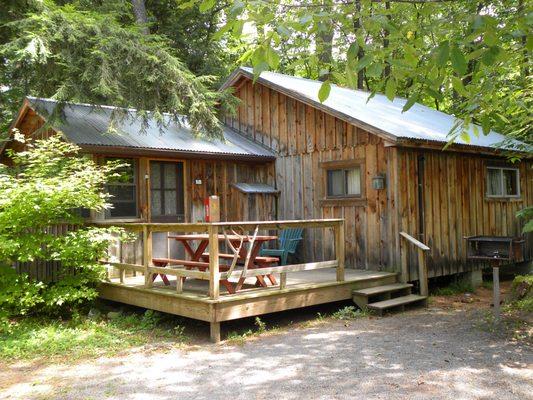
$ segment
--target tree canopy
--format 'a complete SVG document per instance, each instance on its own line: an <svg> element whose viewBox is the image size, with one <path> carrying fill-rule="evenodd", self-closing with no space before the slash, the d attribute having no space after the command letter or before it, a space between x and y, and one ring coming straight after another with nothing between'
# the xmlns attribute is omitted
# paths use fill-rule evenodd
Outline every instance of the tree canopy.
<svg viewBox="0 0 533 400"><path fill-rule="evenodd" d="M170 113L177 119L182 115L186 115L194 131L209 137L219 137L221 132L217 113L233 105L228 93L220 93L213 88L216 77L207 75L197 76L190 71L180 58L173 41L156 33L148 33L133 20L129 2L115 0L110 2L76 1L72 2L28 1L23 5L19 2L12 2L2 14L3 22L7 21L0 34L0 75L2 79L2 103L8 105L1 112L7 116L19 105L23 96L28 94L54 98L60 101L78 101L93 104L108 104L137 108L142 116L145 111L153 112L155 117L161 117L163 112ZM197 67L200 73L213 72L206 68ZM203 46L207 52L213 46ZM27 7L29 11L23 12L22 7Z"/></svg>
<svg viewBox="0 0 533 400"><path fill-rule="evenodd" d="M491 129L531 142L531 93L532 85L530 73L533 40L530 34L533 21L531 2L512 0L480 1L446 0L314 0L308 1L264 0L234 0L225 11L225 23L220 32L230 32L236 39L248 35L250 46L240 59L241 63L251 63L256 75L268 69L324 80L319 97L324 101L331 83L385 94L391 99L398 95L408 98L405 112L417 101L463 118L467 127L473 121L481 126L485 134ZM191 6L198 4L206 13L216 5L212 0L188 1ZM466 131L459 125L450 138L462 135L468 140Z"/></svg>

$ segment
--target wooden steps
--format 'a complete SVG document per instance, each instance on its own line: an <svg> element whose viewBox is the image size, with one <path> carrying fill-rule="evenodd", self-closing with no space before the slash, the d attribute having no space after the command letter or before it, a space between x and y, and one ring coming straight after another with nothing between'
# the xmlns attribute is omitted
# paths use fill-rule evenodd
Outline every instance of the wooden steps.
<svg viewBox="0 0 533 400"><path fill-rule="evenodd" d="M368 296L372 296L389 292L392 292L404 289L409 289L413 287L413 285L408 283L395 283L387 285L380 286L367 288L363 289L355 290L351 293L354 295Z"/></svg>
<svg viewBox="0 0 533 400"><path fill-rule="evenodd" d="M352 290L352 300L361 308L368 308L377 311L381 316L384 310L396 308L403 310L404 306L420 302L424 302L428 298L425 296L411 294L411 292L413 285L408 283L395 283L384 285L361 289Z"/></svg>
<svg viewBox="0 0 533 400"><path fill-rule="evenodd" d="M391 299L368 304L367 307L370 309L376 310L381 315L384 311L388 309L400 307L403 309L404 306L407 305L420 302L425 302L428 296L424 296L413 294L409 294L409 295L397 297Z"/></svg>

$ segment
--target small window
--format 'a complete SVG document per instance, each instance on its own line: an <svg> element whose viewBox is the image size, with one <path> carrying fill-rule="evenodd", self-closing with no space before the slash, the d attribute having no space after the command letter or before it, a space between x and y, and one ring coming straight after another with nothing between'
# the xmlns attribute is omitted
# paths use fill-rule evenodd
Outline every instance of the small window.
<svg viewBox="0 0 533 400"><path fill-rule="evenodd" d="M134 218L138 216L137 207L137 189L136 185L137 181L137 171L135 159L113 159L113 161L118 161L122 164L127 164L116 171L120 176L112 178L108 183L106 187L108 193L112 196L109 201L113 208L106 210L106 218Z"/></svg>
<svg viewBox="0 0 533 400"><path fill-rule="evenodd" d="M487 167L487 197L520 197L519 176L519 171L517 168L499 167Z"/></svg>
<svg viewBox="0 0 533 400"><path fill-rule="evenodd" d="M356 197L361 196L361 171L360 167L350 167L352 168L336 169L331 169L327 170L327 197Z"/></svg>

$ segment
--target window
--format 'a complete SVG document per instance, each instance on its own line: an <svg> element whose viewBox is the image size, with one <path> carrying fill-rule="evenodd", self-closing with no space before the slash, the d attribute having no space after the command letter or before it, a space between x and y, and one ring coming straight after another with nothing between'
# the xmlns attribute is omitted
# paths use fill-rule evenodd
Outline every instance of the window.
<svg viewBox="0 0 533 400"><path fill-rule="evenodd" d="M501 167L491 167L487 167L487 189L486 193L488 197L519 197L520 195L519 171L517 168Z"/></svg>
<svg viewBox="0 0 533 400"><path fill-rule="evenodd" d="M333 198L334 197L361 197L361 168L357 166L357 167L344 168L340 169L327 169L327 197Z"/></svg>
<svg viewBox="0 0 533 400"><path fill-rule="evenodd" d="M117 161L120 163L125 165L117 170L120 176L112 178L107 185L107 191L111 196L110 203L112 204L112 208L106 211L106 218L134 218L138 216L137 207L137 166L134 159L113 159L110 161Z"/></svg>
<svg viewBox="0 0 533 400"><path fill-rule="evenodd" d="M183 168L183 163L179 162L160 162L152 161L150 164L150 198L151 206L150 206L152 221L184 222L184 188L183 181L184 177Z"/></svg>

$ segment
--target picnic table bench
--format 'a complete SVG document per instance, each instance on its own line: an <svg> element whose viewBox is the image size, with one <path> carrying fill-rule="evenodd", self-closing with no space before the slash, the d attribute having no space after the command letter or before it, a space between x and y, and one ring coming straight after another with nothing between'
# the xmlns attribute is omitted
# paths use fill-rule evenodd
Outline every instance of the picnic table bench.
<svg viewBox="0 0 533 400"><path fill-rule="evenodd" d="M205 234L184 234L182 235L169 235L168 238L182 243L187 254L192 260L183 260L167 258L153 258L152 261L156 266L165 267L172 265L178 265L183 266L188 269L196 268L202 271L206 271L209 267L209 253L205 251L209 244L209 235ZM265 268L273 265L279 263L279 258L259 255L262 245L269 241L276 240L278 236L262 235L256 235L253 242L253 246L249 254L249 261L248 268ZM219 241L227 240L234 244L251 242L250 237L238 235L218 235ZM235 286L225 278L219 281L225 286L229 293L234 293L242 288L246 277L242 276ZM237 261L242 263L246 258L248 254L242 245ZM263 275L256 275L256 285L268 287ZM153 279L160 275L166 286L170 284L167 277L163 274L154 274ZM231 254L223 253L218 256L223 259L234 259L235 255ZM230 270L230 265L224 264L220 264L219 269L223 272ZM271 274L266 274L272 285L277 285L275 277ZM192 245L194 241L199 242L195 250ZM185 280L185 277L180 278Z"/></svg>

